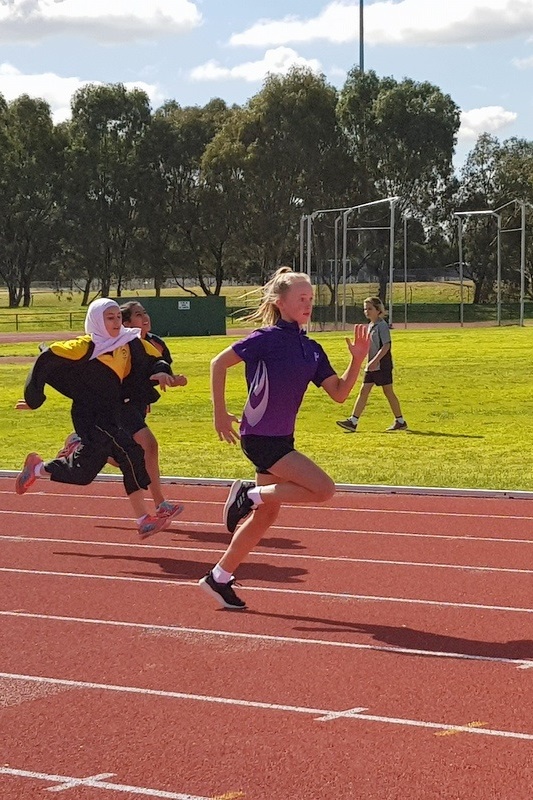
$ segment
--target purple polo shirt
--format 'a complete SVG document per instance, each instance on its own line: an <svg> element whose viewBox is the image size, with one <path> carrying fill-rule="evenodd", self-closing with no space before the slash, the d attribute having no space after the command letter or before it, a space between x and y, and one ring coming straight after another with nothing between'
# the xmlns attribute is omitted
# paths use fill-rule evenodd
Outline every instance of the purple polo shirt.
<svg viewBox="0 0 533 800"><path fill-rule="evenodd" d="M318 388L326 378L336 374L323 349L316 341L309 339L296 322L289 323L280 319L276 325L260 329L232 345L232 349L245 363L245 372L249 394L243 413L240 429L241 435L286 436L294 434L296 416L308 385L312 381Z"/></svg>

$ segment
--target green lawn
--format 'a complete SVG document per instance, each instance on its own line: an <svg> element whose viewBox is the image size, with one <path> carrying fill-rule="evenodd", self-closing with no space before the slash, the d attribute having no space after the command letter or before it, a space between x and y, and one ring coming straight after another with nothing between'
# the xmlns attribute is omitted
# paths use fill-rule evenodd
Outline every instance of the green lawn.
<svg viewBox="0 0 533 800"><path fill-rule="evenodd" d="M81 306L81 293L76 291L72 294L65 292L60 296L50 291L37 290L32 293L32 303L30 307L9 308L7 291L0 289L0 332L56 331L65 329L82 330L86 308ZM460 286L458 282L414 282L407 285L407 303L416 305L429 304L454 304L460 302ZM257 305L258 292L252 286L225 286L223 291L228 309L247 308L254 309ZM367 296L376 294L379 288L374 284L351 284L347 286L346 297L347 305L360 305ZM404 308L405 288L404 283L395 283L393 290L393 299L398 308ZM330 302L330 291L323 285L316 288L316 304L328 306ZM125 292L124 296L138 295L140 300L144 297L155 297L154 290L141 290L129 292ZM473 294L471 282L465 280L464 289L464 302L469 303ZM185 292L179 289L163 289L162 297L185 296ZM228 325L234 327L239 323L229 319ZM198 296L203 297L202 291L197 287L196 292Z"/></svg>
<svg viewBox="0 0 533 800"><path fill-rule="evenodd" d="M434 486L528 490L533 488L530 454L533 450L533 398L531 370L533 328L511 328L393 331L396 389L411 430L407 433L387 434L383 432L392 419L381 389L374 389L356 434L345 434L334 423L349 414L354 396L341 407L313 385L309 388L297 422L297 446L327 470L340 483ZM149 423L160 441L162 474L170 475L220 477L251 476L251 467L239 449L220 442L212 429L208 379L209 359L232 341L226 337L168 339L177 370L189 377L189 386L167 392L153 408ZM5 469L18 468L28 450L37 449L45 458L54 455L70 429L69 402L50 389L48 401L36 412L18 412L12 407L20 396L29 365L1 364L4 356L37 354L37 344L0 345L0 374L3 390L0 466ZM343 333L312 334L324 345L336 370L343 371L348 359ZM229 371L227 393L229 410L239 415L246 398L242 366Z"/></svg>

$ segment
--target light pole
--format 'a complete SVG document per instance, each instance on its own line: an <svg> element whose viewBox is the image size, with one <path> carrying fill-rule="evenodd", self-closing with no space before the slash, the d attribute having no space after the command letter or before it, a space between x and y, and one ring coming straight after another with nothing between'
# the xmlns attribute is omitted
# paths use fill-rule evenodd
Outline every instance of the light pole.
<svg viewBox="0 0 533 800"><path fill-rule="evenodd" d="M361 73L364 73L364 0L360 0L359 5L359 68Z"/></svg>

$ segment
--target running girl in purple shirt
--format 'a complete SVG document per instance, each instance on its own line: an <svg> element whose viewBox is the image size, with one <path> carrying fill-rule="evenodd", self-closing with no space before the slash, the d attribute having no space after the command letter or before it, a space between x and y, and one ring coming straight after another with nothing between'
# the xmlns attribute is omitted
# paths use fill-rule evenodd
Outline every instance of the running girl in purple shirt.
<svg viewBox="0 0 533 800"><path fill-rule="evenodd" d="M294 431L297 414L309 382L324 389L337 403L343 403L350 394L368 351L368 332L365 325L354 326L354 341L346 340L351 357L349 366L341 377L336 374L321 346L307 337L303 328L309 322L313 305L313 288L307 275L293 272L289 267L280 267L263 288L263 298L258 310L248 319L262 322L264 327L224 350L211 361L211 380L215 427L220 439L234 445L240 439L242 450L256 468L256 482L238 480L233 483L224 510L224 521L233 538L219 562L198 584L224 608L243 609L247 606L235 593L232 587L235 580L233 573L274 522L282 504L315 504L327 501L335 492L334 482L321 468L294 448ZM232 426L240 420L227 410L225 399L226 371L244 360L246 379L249 393L240 424L240 436ZM246 520L236 532L240 520Z"/></svg>

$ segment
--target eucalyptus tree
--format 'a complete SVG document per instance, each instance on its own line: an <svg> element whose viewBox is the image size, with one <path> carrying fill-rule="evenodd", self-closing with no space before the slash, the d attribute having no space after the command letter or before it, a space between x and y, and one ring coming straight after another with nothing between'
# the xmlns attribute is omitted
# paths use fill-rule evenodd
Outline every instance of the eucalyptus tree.
<svg viewBox="0 0 533 800"><path fill-rule="evenodd" d="M249 273L264 276L281 261L296 261L300 216L326 206L343 197L350 182L350 167L335 114L337 99L336 90L325 82L325 78L303 68L294 68L285 76L269 76L260 91L242 108L234 112L206 150L204 166L225 181L239 226L242 247L241 270L245 265Z"/></svg>
<svg viewBox="0 0 533 800"><path fill-rule="evenodd" d="M521 249L522 203L525 216L525 270L526 292L531 299L533 296L533 141L515 138L510 138L501 144L497 163L498 177L502 203L508 203L502 218L503 227L514 231L501 236L503 273L508 282L510 291L515 297L519 297L521 282L520 269Z"/></svg>
<svg viewBox="0 0 533 800"><path fill-rule="evenodd" d="M146 93L138 89L128 90L121 84L87 85L76 92L72 99L72 119L69 126L70 144L67 155L68 177L67 215L70 222L70 233L68 241L73 269L83 272L85 282L83 302L87 303L93 280L97 278L103 296L109 293L112 279L116 279L120 295L122 282L128 273L137 264L139 257L138 245L139 227L137 207L143 189L138 168L138 150L151 121L151 111Z"/></svg>
<svg viewBox="0 0 533 800"><path fill-rule="evenodd" d="M364 73L357 67L349 72L344 86L340 93L337 112L340 123L349 142L357 176L358 192L358 205L394 196L398 197L397 209L401 213L407 212L422 223L427 230L436 223L435 212L440 208L442 196L449 192L453 176L452 158L460 122L459 109L450 97L429 82L419 83L407 78L399 82L390 77L380 78L372 71ZM358 247L377 250L372 266L380 278L380 296L385 300L385 289L388 278L387 233L371 233L358 237ZM367 220L368 227L381 222L377 212L372 212L372 218ZM357 260L357 247L354 253Z"/></svg>
<svg viewBox="0 0 533 800"><path fill-rule="evenodd" d="M499 167L501 148L499 141L489 134L482 134L468 155L462 170L456 198L456 210L462 212L490 211L502 205L505 201L501 181L501 171ZM491 214L475 215L464 217L462 225L463 235L463 268L465 276L474 282L474 303L487 302L492 299L497 270L497 218Z"/></svg>
<svg viewBox="0 0 533 800"><path fill-rule="evenodd" d="M31 301L31 282L41 272L48 271L59 253L60 197L60 178L62 171L63 142L55 130L48 104L43 100L22 95L7 105L2 97L0 104L0 146L1 154L0 179L0 210L2 221L0 228L0 274L7 286L10 306L29 305Z"/></svg>
<svg viewBox="0 0 533 800"><path fill-rule="evenodd" d="M373 72L363 73L355 67L349 73L339 97L338 116L350 144L360 182L360 202L364 203L389 196L400 196L401 202L422 213L433 201L435 194L442 190L453 173L452 159L460 122L459 109L451 98L429 82L419 83L407 78L399 83L390 77L380 78Z"/></svg>
<svg viewBox="0 0 533 800"><path fill-rule="evenodd" d="M175 102L168 103L156 112L140 152L139 168L145 190L139 208L142 225L144 259L158 291L164 277L171 276L184 290L195 293L185 285L189 277L202 288L203 294L220 293L223 276L223 257L235 227L233 211L223 186L216 181L211 184L202 166L205 150L231 112L221 99L213 99L204 107L181 107Z"/></svg>

